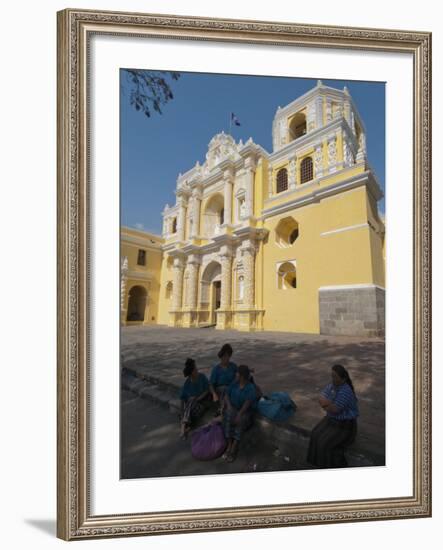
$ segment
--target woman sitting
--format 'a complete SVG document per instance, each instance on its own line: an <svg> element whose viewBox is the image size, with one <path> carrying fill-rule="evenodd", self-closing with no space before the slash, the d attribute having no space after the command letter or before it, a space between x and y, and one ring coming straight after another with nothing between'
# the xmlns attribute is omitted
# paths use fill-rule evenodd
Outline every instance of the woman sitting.
<svg viewBox="0 0 443 550"><path fill-rule="evenodd" d="M235 381L238 368L236 364L231 361L233 350L230 344L224 344L218 353L219 362L212 368L209 381L209 386L214 402L219 402L223 405L224 394L227 388Z"/></svg>
<svg viewBox="0 0 443 550"><path fill-rule="evenodd" d="M223 412L223 425L226 439L228 443L223 458L229 462L233 462L237 456L239 442L243 433L252 423L253 415L256 405L257 398L255 385L250 382L250 369L245 365L238 366L238 379L231 384L225 393L224 400L225 404Z"/></svg>
<svg viewBox="0 0 443 550"><path fill-rule="evenodd" d="M357 429L357 418L359 414L357 400L350 376L343 366L337 364L332 367L332 383L328 384L319 397L319 403L327 415L312 429L307 458L308 462L314 466L321 468L333 468L346 467L347 463L344 452L346 448L354 441Z"/></svg>
<svg viewBox="0 0 443 550"><path fill-rule="evenodd" d="M208 380L205 374L199 372L193 358L187 358L185 364L183 371L186 380L180 392L181 406L181 437L185 439L193 421L200 417L204 412L208 403L209 391L209 385Z"/></svg>

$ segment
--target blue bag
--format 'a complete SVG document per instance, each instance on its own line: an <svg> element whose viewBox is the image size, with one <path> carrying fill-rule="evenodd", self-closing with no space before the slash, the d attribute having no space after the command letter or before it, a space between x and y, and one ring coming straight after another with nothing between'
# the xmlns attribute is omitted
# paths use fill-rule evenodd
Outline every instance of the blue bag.
<svg viewBox="0 0 443 550"><path fill-rule="evenodd" d="M262 397L258 402L257 408L258 412L267 418L274 421L284 421L289 419L296 411L296 405L294 402L286 392L273 392L267 397Z"/></svg>

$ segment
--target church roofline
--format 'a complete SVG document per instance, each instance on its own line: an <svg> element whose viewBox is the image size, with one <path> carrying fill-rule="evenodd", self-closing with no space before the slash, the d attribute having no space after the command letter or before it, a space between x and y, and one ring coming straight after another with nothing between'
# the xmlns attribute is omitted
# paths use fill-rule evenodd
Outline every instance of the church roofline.
<svg viewBox="0 0 443 550"><path fill-rule="evenodd" d="M273 126L277 119L289 114L294 110L304 107L307 102L318 94L334 96L338 99L342 99L347 96L356 115L357 120L365 133L366 129L363 120L349 91L345 91L344 89L334 88L321 83L312 88L285 106L284 107L280 107L276 110L273 121Z"/></svg>

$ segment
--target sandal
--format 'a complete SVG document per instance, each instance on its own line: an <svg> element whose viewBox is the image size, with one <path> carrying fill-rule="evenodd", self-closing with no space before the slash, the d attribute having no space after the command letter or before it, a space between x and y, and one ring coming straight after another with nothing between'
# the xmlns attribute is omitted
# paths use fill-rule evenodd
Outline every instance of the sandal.
<svg viewBox="0 0 443 550"><path fill-rule="evenodd" d="M221 458L226 461L230 455L228 454L230 453L225 452L223 453Z"/></svg>
<svg viewBox="0 0 443 550"><path fill-rule="evenodd" d="M236 453L231 453L227 458L227 462L230 463L234 462L236 458Z"/></svg>

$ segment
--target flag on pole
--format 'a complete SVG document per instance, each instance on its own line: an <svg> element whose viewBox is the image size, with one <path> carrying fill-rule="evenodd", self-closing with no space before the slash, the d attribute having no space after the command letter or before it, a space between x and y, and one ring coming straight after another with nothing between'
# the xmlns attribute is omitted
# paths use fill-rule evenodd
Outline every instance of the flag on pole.
<svg viewBox="0 0 443 550"><path fill-rule="evenodd" d="M232 123L236 126L241 126L241 124L239 120L236 115L232 112L231 113L231 123Z"/></svg>

